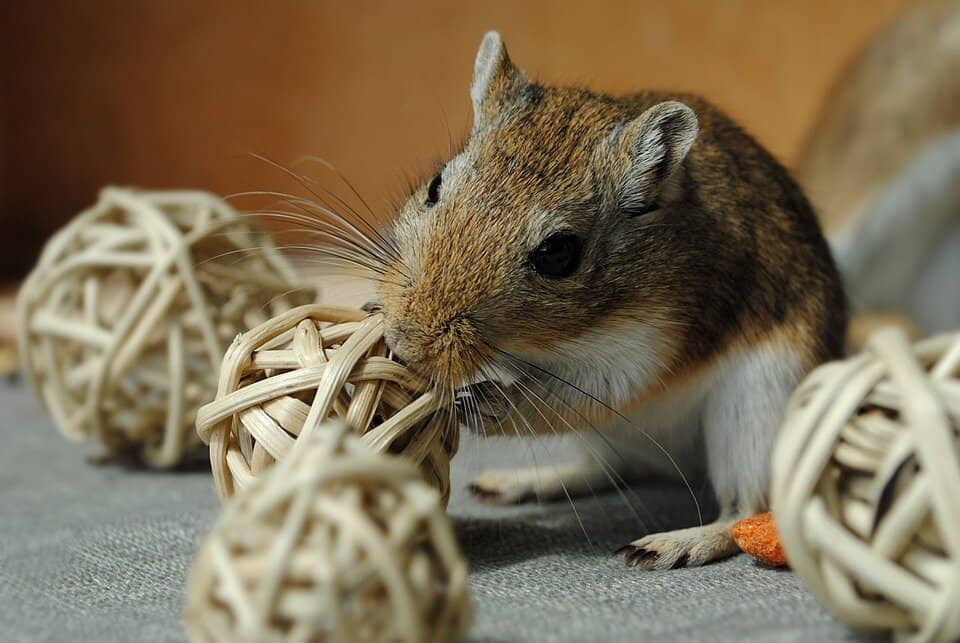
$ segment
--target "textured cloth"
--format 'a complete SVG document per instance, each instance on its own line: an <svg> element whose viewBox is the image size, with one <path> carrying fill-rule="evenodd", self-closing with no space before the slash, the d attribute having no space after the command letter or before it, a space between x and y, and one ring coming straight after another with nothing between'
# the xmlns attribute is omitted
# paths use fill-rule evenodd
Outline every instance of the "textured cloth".
<svg viewBox="0 0 960 643"><path fill-rule="evenodd" d="M464 490L468 480L478 469L563 459L557 445L501 440L478 441L466 436L454 465L454 493L449 509L469 561L476 617L469 641L844 641L869 640L842 627L815 602L791 572L763 569L743 555L707 567L652 573L629 568L610 552L645 533L640 521L657 528L686 526L697 514L684 488L664 484L627 490L622 497L614 492L580 500L500 508L480 505ZM162 473L89 463L97 448L69 443L60 437L26 385L0 386L0 639L7 641L185 641L180 621L184 584L196 545L216 520L218 504L208 470Z"/></svg>

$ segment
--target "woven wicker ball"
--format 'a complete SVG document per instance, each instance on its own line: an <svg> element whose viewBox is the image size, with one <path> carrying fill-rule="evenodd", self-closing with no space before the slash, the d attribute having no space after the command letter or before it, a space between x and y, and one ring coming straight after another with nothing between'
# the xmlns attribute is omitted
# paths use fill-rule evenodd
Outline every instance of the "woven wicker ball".
<svg viewBox="0 0 960 643"><path fill-rule="evenodd" d="M250 641L308 641L420 643L457 642L468 628L471 615L467 586L467 567L436 491L423 481L417 468L406 459L377 453L339 422L324 424L313 436L304 436L282 462L227 502L220 519L199 550L189 578L184 620L194 642Z"/></svg>
<svg viewBox="0 0 960 643"><path fill-rule="evenodd" d="M793 395L783 432L774 452L772 506L788 561L815 596L839 618L852 626L889 629L903 640L960 641L960 333L933 338L911 346L903 332L890 329L876 332L858 357L825 365L814 371Z"/></svg>
<svg viewBox="0 0 960 643"><path fill-rule="evenodd" d="M296 304L314 300L316 295L301 289L297 276L266 235L257 232L221 200L205 192L150 192L108 187L101 192L98 203L77 217L49 240L38 262L18 295L19 342L24 368L61 431L73 439L99 439L111 453L138 457L153 467L170 467L202 448L193 427L197 407L211 398L216 389L216 372L226 347L238 332Z"/></svg>
<svg viewBox="0 0 960 643"><path fill-rule="evenodd" d="M459 434L449 404L428 382L392 358L384 341L382 316L357 310L308 305L288 311L237 337L223 359L216 399L198 410L197 432L210 447L210 459L220 498L230 497L235 487L244 487L262 471L287 454L297 439L317 430L320 424L331 418L341 418L377 451L401 454L420 466L426 480L440 491L444 506L449 496L449 461L457 451Z"/></svg>

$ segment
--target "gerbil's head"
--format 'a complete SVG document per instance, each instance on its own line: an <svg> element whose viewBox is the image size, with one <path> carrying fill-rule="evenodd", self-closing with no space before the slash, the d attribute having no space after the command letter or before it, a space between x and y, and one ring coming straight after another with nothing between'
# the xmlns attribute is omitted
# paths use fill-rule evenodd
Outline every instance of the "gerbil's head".
<svg viewBox="0 0 960 643"><path fill-rule="evenodd" d="M651 330L645 337L663 347L670 339L655 335L668 326L673 305L659 280L670 267L670 256L651 230L679 197L683 162L698 133L698 120L690 108L678 102L662 102L638 114L636 106L578 89L548 88L530 82L513 66L498 33L486 34L477 55L471 94L474 112L473 133L461 152L414 192L399 213L393 239L401 257L389 264L379 293L390 347L410 366L449 387L484 378L486 369L526 363L556 370L571 362L581 364L586 333L613 333L631 324Z"/></svg>

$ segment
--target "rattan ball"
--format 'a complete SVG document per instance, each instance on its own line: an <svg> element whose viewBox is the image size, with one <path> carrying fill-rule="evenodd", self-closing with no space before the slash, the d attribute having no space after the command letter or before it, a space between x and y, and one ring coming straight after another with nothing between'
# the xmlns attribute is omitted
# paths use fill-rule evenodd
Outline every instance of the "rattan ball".
<svg viewBox="0 0 960 643"><path fill-rule="evenodd" d="M275 462L282 459L296 443L331 418L341 418L376 451L401 454L419 466L426 480L440 492L444 506L449 496L449 464L458 447L459 432L448 400L425 380L392 358L385 342L382 316L357 310L308 305L288 311L237 337L224 356L216 399L198 410L197 432L210 447L211 464L220 498L230 497L236 487L244 487Z"/></svg>
<svg viewBox="0 0 960 643"><path fill-rule="evenodd" d="M406 459L375 452L341 422L323 424L312 436L303 436L284 460L226 503L221 518L199 549L189 578L184 621L193 642L337 641L342 643L389 642L398 643L457 642L466 631L471 618L466 565L436 490L425 483L416 467Z"/></svg>
<svg viewBox="0 0 960 643"><path fill-rule="evenodd" d="M315 294L300 287L302 283L267 235L255 230L220 199L204 192L182 191L150 192L106 187L95 206L82 213L49 240L37 264L18 294L19 345L24 368L61 431L71 439L98 439L111 454L138 458L153 467L171 467L202 448L194 428L195 410L216 391L216 372L226 347L237 333L295 305L315 300Z"/></svg>
<svg viewBox="0 0 960 643"><path fill-rule="evenodd" d="M960 640L960 333L936 337L911 345L902 331L890 329L874 333L861 355L817 368L793 395L773 461L772 507L788 561L819 601L843 621L855 627L888 629L901 640L952 641Z"/></svg>

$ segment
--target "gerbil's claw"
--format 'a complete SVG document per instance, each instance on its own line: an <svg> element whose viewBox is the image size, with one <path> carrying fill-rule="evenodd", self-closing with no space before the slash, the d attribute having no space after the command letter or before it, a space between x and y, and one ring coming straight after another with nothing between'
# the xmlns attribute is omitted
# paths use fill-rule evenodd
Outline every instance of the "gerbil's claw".
<svg viewBox="0 0 960 643"><path fill-rule="evenodd" d="M613 552L613 556L627 555L631 554L637 550L638 548L632 544L628 544L620 548Z"/></svg>
<svg viewBox="0 0 960 643"><path fill-rule="evenodd" d="M658 556L657 552L633 545L627 545L614 552L618 555L624 555L627 566L634 567L639 564L645 569L654 569L655 560Z"/></svg>
<svg viewBox="0 0 960 643"><path fill-rule="evenodd" d="M372 301L368 301L360 307L365 312L372 314L380 311L382 307L379 302Z"/></svg>
<svg viewBox="0 0 960 643"><path fill-rule="evenodd" d="M626 564L630 567L640 566L644 570L668 570L701 565L730 556L738 550L729 532L730 521L724 520L702 526L650 535L633 542L617 550L616 555L624 555Z"/></svg>

